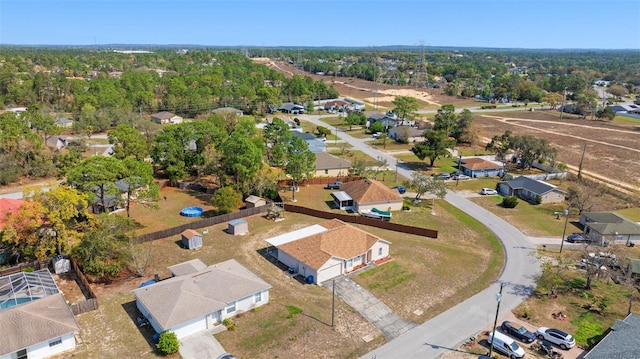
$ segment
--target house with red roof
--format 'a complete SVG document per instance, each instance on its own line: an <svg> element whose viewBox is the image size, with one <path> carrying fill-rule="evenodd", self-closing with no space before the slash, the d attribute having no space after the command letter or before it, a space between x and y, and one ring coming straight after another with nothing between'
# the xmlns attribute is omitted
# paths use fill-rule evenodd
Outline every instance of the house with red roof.
<svg viewBox="0 0 640 359"><path fill-rule="evenodd" d="M0 230L3 229L8 215L17 212L18 210L25 201L21 199L0 198Z"/></svg>

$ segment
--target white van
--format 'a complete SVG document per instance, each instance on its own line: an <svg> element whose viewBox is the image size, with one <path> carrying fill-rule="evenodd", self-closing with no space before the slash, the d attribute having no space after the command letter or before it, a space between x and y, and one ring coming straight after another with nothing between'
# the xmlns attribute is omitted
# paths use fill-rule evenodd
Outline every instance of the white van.
<svg viewBox="0 0 640 359"><path fill-rule="evenodd" d="M495 332L495 337L490 333L487 341L490 345L493 341L493 346L494 350L502 353L510 358L523 358L526 352L511 338L501 333Z"/></svg>

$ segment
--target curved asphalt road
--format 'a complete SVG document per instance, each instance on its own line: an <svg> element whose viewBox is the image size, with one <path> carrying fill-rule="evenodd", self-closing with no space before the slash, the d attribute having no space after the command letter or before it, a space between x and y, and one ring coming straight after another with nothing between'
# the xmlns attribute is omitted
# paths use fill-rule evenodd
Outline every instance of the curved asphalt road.
<svg viewBox="0 0 640 359"><path fill-rule="evenodd" d="M526 236L509 223L458 194L448 191L445 200L486 225L502 242L505 252L506 262L498 281L479 293L430 320L362 357L363 359L374 358L378 359L413 358L436 358L446 351L454 350L469 338L493 324L497 306L496 295L499 291L499 281L505 284L501 300L499 318L519 305L534 290L536 279L541 270L534 254L535 246ZM396 164L398 173L410 179L412 170L404 167L389 154L374 149L366 145L366 139L356 139L343 132L336 132L339 138L353 145L355 149L360 150L375 158L385 158L392 168ZM317 125L327 127L335 134L337 129L320 121L320 116L301 115L301 117ZM474 270L467 268L460 268L452 270Z"/></svg>

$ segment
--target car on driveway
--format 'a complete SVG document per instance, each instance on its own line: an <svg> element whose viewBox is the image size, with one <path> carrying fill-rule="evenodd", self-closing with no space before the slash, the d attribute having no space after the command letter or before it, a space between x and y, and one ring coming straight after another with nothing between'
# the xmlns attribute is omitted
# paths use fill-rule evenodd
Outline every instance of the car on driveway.
<svg viewBox="0 0 640 359"><path fill-rule="evenodd" d="M399 194L404 194L406 192L406 188L403 186L395 186L390 188L395 189L397 190Z"/></svg>
<svg viewBox="0 0 640 359"><path fill-rule="evenodd" d="M497 193L497 191L493 189L489 188L482 188L482 191L481 189L480 194L485 195L496 195Z"/></svg>
<svg viewBox="0 0 640 359"><path fill-rule="evenodd" d="M561 349L566 350L571 348L575 346L575 340L572 335L569 334L558 329L543 327L539 327L536 334L539 339L547 341L560 347Z"/></svg>
<svg viewBox="0 0 640 359"><path fill-rule="evenodd" d="M574 233L567 236L566 241L572 243L586 243L590 242L590 240L587 236L582 233Z"/></svg>
<svg viewBox="0 0 640 359"><path fill-rule="evenodd" d="M344 183L340 181L338 181L334 182L328 183L327 188L330 189L340 189L340 186Z"/></svg>
<svg viewBox="0 0 640 359"><path fill-rule="evenodd" d="M451 177L452 176L448 173L442 173L438 175L439 178L445 180L449 180Z"/></svg>
<svg viewBox="0 0 640 359"><path fill-rule="evenodd" d="M452 179L461 180L470 180L471 178L472 177L463 174L459 174L457 175Z"/></svg>
<svg viewBox="0 0 640 359"><path fill-rule="evenodd" d="M536 336L535 334L528 330L523 326L518 326L514 323L508 321L504 321L501 326L502 331L507 334L525 343L531 343L535 340Z"/></svg>

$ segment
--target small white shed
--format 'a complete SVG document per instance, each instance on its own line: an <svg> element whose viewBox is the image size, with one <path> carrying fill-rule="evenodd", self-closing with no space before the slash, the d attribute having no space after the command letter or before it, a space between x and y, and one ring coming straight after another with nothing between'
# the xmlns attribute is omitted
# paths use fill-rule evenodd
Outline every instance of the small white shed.
<svg viewBox="0 0 640 359"><path fill-rule="evenodd" d="M245 199L246 204L246 208L251 208L258 207L266 205L266 200L263 198L257 196L251 195Z"/></svg>
<svg viewBox="0 0 640 359"><path fill-rule="evenodd" d="M228 228L227 232L230 234L235 235L243 235L247 233L248 231L248 224L246 220L242 219L237 219L228 222Z"/></svg>
<svg viewBox="0 0 640 359"><path fill-rule="evenodd" d="M192 249L198 249L202 247L202 235L196 231L191 229L187 229L181 233L182 243L185 248Z"/></svg>

